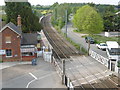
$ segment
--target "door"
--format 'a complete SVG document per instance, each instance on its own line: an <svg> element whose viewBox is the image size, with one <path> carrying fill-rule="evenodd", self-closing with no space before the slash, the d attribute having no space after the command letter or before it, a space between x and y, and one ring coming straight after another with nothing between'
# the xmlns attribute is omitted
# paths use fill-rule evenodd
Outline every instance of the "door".
<svg viewBox="0 0 120 90"><path fill-rule="evenodd" d="M110 59L108 62L108 69L110 69Z"/></svg>
<svg viewBox="0 0 120 90"><path fill-rule="evenodd" d="M111 71L115 71L115 67L116 59L111 59Z"/></svg>
<svg viewBox="0 0 120 90"><path fill-rule="evenodd" d="M111 62L111 71L115 71L115 64Z"/></svg>

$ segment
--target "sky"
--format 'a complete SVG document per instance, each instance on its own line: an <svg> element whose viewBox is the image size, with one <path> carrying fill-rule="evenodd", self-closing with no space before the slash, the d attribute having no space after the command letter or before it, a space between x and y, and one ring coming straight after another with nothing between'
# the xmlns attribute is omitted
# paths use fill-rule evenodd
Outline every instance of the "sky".
<svg viewBox="0 0 120 90"><path fill-rule="evenodd" d="M37 5L37 4L40 4L40 5L51 5L54 4L55 2L58 2L58 3L64 3L65 1L66 3L88 3L88 2L92 2L96 4L111 4L111 5L118 5L118 3L120 0L28 0L31 3L31 5ZM5 5L4 0L0 0L0 5ZM12 1L12 0L11 0ZM14 0L13 0L14 1ZM20 0L19 0L20 1Z"/></svg>

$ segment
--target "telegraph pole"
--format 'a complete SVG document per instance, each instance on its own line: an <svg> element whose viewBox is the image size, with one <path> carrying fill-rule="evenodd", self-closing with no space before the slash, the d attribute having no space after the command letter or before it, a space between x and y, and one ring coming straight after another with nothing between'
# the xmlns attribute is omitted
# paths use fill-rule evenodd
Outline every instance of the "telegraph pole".
<svg viewBox="0 0 120 90"><path fill-rule="evenodd" d="M57 9L55 7L55 20L57 20Z"/></svg>
<svg viewBox="0 0 120 90"><path fill-rule="evenodd" d="M88 56L89 56L90 44L90 40L88 40Z"/></svg>
<svg viewBox="0 0 120 90"><path fill-rule="evenodd" d="M66 38L67 36L67 18L68 18L67 14L67 10L65 11L66 15L66 21L65 19L66 27Z"/></svg>
<svg viewBox="0 0 120 90"><path fill-rule="evenodd" d="M66 83L65 82L65 60L63 58L62 63L62 73L63 71L62 76L62 84Z"/></svg>

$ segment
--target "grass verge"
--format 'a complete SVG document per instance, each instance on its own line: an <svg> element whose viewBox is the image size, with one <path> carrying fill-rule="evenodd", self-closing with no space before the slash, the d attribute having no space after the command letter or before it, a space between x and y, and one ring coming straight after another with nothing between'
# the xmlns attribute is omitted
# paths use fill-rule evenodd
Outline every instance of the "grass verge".
<svg viewBox="0 0 120 90"><path fill-rule="evenodd" d="M79 52L80 50L80 53L87 55L87 50L81 45L77 44L70 39L71 38L66 37L66 40L70 42Z"/></svg>
<svg viewBox="0 0 120 90"><path fill-rule="evenodd" d="M109 37L98 35L86 35L81 37L85 38L87 36L92 37L95 41L95 43L106 43L106 41L115 41L119 43L120 46L120 40L119 39L120 37ZM72 30L75 32L85 34L85 32L77 30Z"/></svg>
<svg viewBox="0 0 120 90"><path fill-rule="evenodd" d="M103 36L99 35L86 35L91 37L95 40L95 43L106 43L106 41L115 41L119 43L120 44L119 38L120 38L120 37L108 37ZM85 35L84 37L83 35L83 38L87 36Z"/></svg>
<svg viewBox="0 0 120 90"><path fill-rule="evenodd" d="M79 51L80 51L80 53L87 55L87 51L83 46L78 44L73 41L68 37L66 37L66 36L62 31L61 33L61 29L57 26L54 26L54 27L58 32L59 33L69 42Z"/></svg>

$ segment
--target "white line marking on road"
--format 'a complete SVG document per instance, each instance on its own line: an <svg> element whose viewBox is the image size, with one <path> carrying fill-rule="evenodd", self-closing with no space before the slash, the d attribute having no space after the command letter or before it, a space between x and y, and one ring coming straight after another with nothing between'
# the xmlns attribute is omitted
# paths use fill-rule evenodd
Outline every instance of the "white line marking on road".
<svg viewBox="0 0 120 90"><path fill-rule="evenodd" d="M42 77L38 78L31 73L28 73L33 77L35 78L27 84L26 88L28 88L31 83L39 79L42 79L46 77L56 73L55 71L54 73L48 74Z"/></svg>
<svg viewBox="0 0 120 90"><path fill-rule="evenodd" d="M28 88L30 84L36 80L37 79L34 79L28 83L26 87L27 88Z"/></svg>
<svg viewBox="0 0 120 90"><path fill-rule="evenodd" d="M28 73L35 79L37 79L37 77L31 73Z"/></svg>
<svg viewBox="0 0 120 90"><path fill-rule="evenodd" d="M27 85L26 88L28 88L30 84L36 80L37 80L37 77L31 73L28 73L35 79L31 80Z"/></svg>
<svg viewBox="0 0 120 90"><path fill-rule="evenodd" d="M57 72L52 72L54 73L51 73L39 78L37 79L42 79L51 75L56 73Z"/></svg>

